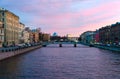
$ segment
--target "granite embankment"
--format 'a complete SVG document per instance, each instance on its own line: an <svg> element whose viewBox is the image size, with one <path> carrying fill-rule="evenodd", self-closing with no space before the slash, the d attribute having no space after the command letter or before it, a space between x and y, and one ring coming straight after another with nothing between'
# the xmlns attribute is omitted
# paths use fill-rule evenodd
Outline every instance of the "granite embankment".
<svg viewBox="0 0 120 79"><path fill-rule="evenodd" d="M118 46L105 46L95 45L93 46L101 49L103 49L108 50L116 52L120 52L120 47Z"/></svg>
<svg viewBox="0 0 120 79"><path fill-rule="evenodd" d="M15 56L25 53L26 53L33 50L37 49L41 47L39 44L38 46L26 47L28 48L20 49L13 50L5 51L0 51L0 60L2 60Z"/></svg>
<svg viewBox="0 0 120 79"><path fill-rule="evenodd" d="M92 47L94 47L106 50L117 52L120 52L120 46L112 46L102 45L90 44L81 43L81 44L86 45Z"/></svg>

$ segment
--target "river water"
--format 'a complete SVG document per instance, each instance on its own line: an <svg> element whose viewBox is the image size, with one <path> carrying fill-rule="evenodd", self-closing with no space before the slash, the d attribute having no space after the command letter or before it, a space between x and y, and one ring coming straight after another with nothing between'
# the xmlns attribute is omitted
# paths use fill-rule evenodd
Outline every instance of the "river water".
<svg viewBox="0 0 120 79"><path fill-rule="evenodd" d="M63 45L63 47L59 47L58 45L49 45L49 46L38 49L25 54L20 55L0 62L0 79L120 79L120 53L114 52L109 51L87 46L82 45L78 45L78 47L73 47L73 45L69 44L67 45Z"/></svg>

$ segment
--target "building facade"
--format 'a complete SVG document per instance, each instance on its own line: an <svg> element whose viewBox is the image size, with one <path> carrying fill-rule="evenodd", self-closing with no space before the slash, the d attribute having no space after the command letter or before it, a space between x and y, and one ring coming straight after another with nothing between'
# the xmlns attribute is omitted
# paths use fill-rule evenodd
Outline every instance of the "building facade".
<svg viewBox="0 0 120 79"><path fill-rule="evenodd" d="M67 34L66 36L69 41L79 42L78 41L78 37L76 37L71 34Z"/></svg>
<svg viewBox="0 0 120 79"><path fill-rule="evenodd" d="M99 35L100 43L105 44L110 44L111 42L111 26L105 26L107 27L103 27L99 29Z"/></svg>
<svg viewBox="0 0 120 79"><path fill-rule="evenodd" d="M83 43L90 44L94 43L94 31L87 31L85 32L80 35L81 41Z"/></svg>
<svg viewBox="0 0 120 79"><path fill-rule="evenodd" d="M94 44L99 44L99 30L96 30L94 33Z"/></svg>
<svg viewBox="0 0 120 79"><path fill-rule="evenodd" d="M0 19L3 23L4 35L4 43L2 44L7 45L13 45L18 44L19 40L19 36L18 38L19 34L19 30L18 32L19 28L18 30L19 24L19 17L13 13L5 9L1 8L0 9Z"/></svg>
<svg viewBox="0 0 120 79"><path fill-rule="evenodd" d="M43 35L42 39L43 37L43 41L50 41L50 34L45 33L43 33L42 37Z"/></svg>
<svg viewBox="0 0 120 79"><path fill-rule="evenodd" d="M19 44L24 43L24 39L23 34L25 27L25 25L24 24L20 22L19 25L19 31L18 29L19 33Z"/></svg>
<svg viewBox="0 0 120 79"><path fill-rule="evenodd" d="M31 30L33 37L33 42L35 43L40 42L40 35L39 37L40 33L40 28L36 28L38 29L33 29Z"/></svg>
<svg viewBox="0 0 120 79"><path fill-rule="evenodd" d="M0 21L0 46L1 48L4 41L4 30L2 21Z"/></svg>
<svg viewBox="0 0 120 79"><path fill-rule="evenodd" d="M119 44L120 46L120 24L118 21L117 23L104 27L103 27L99 29L99 33L100 43L105 44L118 45Z"/></svg>
<svg viewBox="0 0 120 79"><path fill-rule="evenodd" d="M30 40L29 36L30 38L30 33L28 31L24 30L23 33L23 42L25 43L29 43L30 42L29 38Z"/></svg>
<svg viewBox="0 0 120 79"><path fill-rule="evenodd" d="M115 44L118 45L119 44L120 46L120 23L118 21L116 24L112 24L111 27L111 36L110 34L111 40L111 44Z"/></svg>

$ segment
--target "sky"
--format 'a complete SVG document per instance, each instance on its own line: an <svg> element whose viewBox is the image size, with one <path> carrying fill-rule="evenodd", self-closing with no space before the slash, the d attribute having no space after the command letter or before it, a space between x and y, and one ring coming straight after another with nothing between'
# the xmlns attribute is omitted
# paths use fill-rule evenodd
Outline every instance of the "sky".
<svg viewBox="0 0 120 79"><path fill-rule="evenodd" d="M12 12L18 16L20 17L20 22L21 22L27 26L25 27L36 28L41 28L41 31L45 33L49 33L52 34L57 31L58 35L64 36L68 34L72 34L74 36L78 36L82 33L89 30L94 31L96 31L95 30L108 25L115 24L116 22L120 22L120 0L0 0L0 7L3 8L4 8Z"/></svg>

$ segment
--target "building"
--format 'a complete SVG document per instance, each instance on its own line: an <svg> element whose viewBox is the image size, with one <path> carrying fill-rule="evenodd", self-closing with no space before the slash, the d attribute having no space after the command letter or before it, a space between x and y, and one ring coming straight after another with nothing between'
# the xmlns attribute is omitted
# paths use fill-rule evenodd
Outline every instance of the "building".
<svg viewBox="0 0 120 79"><path fill-rule="evenodd" d="M25 26L24 24L20 22L19 25L19 31L18 29L19 33L19 44L22 43L24 43L23 30L24 32Z"/></svg>
<svg viewBox="0 0 120 79"><path fill-rule="evenodd" d="M34 41L35 43L39 42L39 33L38 32L34 32L33 35Z"/></svg>
<svg viewBox="0 0 120 79"><path fill-rule="evenodd" d="M29 43L30 41L30 35L29 31L25 30L23 32L23 43Z"/></svg>
<svg viewBox="0 0 120 79"><path fill-rule="evenodd" d="M78 37L76 37L71 34L67 34L67 36L66 36L69 42L70 41L78 42Z"/></svg>
<svg viewBox="0 0 120 79"><path fill-rule="evenodd" d="M33 41L33 37L31 29L29 27L25 27L24 32L23 30L24 34L23 32L23 37L27 36L28 37L24 38L24 43L30 43L31 41L32 39Z"/></svg>
<svg viewBox="0 0 120 79"><path fill-rule="evenodd" d="M110 44L111 42L111 26L105 26L107 27L103 27L99 29L99 39L100 43L105 44Z"/></svg>
<svg viewBox="0 0 120 79"><path fill-rule="evenodd" d="M29 36L29 38L26 38L26 39L29 39L29 43L37 43L40 42L40 37L39 34L40 34L40 28L37 28L37 29L31 29L28 27L25 28L25 31L28 31L24 33L30 34L26 36ZM28 32L28 33L27 33Z"/></svg>
<svg viewBox="0 0 120 79"><path fill-rule="evenodd" d="M39 34L39 42L42 42L43 40L43 35L41 31Z"/></svg>
<svg viewBox="0 0 120 79"><path fill-rule="evenodd" d="M36 28L38 29L33 29L31 30L33 37L33 42L36 43L40 42L40 35L39 37L40 32L40 28Z"/></svg>
<svg viewBox="0 0 120 79"><path fill-rule="evenodd" d="M18 44L19 40L19 36L18 38L19 34L19 30L18 32L19 28L18 29L19 25L19 17L13 13L5 9L1 8L0 9L0 21L4 22L3 23L3 27L4 33L3 32L4 36L4 45L13 45Z"/></svg>
<svg viewBox="0 0 120 79"><path fill-rule="evenodd" d="M94 44L98 44L99 42L99 30L95 30L97 31L94 31Z"/></svg>
<svg viewBox="0 0 120 79"><path fill-rule="evenodd" d="M84 43L91 43L98 44L96 43L110 46L111 45L116 45L114 46L119 45L120 45L120 22L116 22L115 24L110 25L100 28L98 28L100 29L93 32L91 31L87 31L81 34L79 38L80 41Z"/></svg>
<svg viewBox="0 0 120 79"><path fill-rule="evenodd" d="M42 39L43 37L43 41L50 41L50 34L45 33L43 33L42 37L43 35Z"/></svg>
<svg viewBox="0 0 120 79"><path fill-rule="evenodd" d="M81 41L83 43L90 44L94 43L94 31L87 31L85 32L80 35Z"/></svg>
<svg viewBox="0 0 120 79"><path fill-rule="evenodd" d="M120 44L120 24L118 21L116 24L108 25L110 26L103 27L99 29L99 35L100 43L105 44L117 45Z"/></svg>
<svg viewBox="0 0 120 79"><path fill-rule="evenodd" d="M58 36L58 33L54 32L52 36Z"/></svg>
<svg viewBox="0 0 120 79"><path fill-rule="evenodd" d="M120 23L118 21L116 24L112 24L111 27L111 35L110 36L111 40L111 44L115 44L118 45L119 44L120 46Z"/></svg>
<svg viewBox="0 0 120 79"><path fill-rule="evenodd" d="M34 43L34 33L31 31L29 31L29 37L30 43Z"/></svg>
<svg viewBox="0 0 120 79"><path fill-rule="evenodd" d="M4 41L4 30L2 21L0 21L0 46L1 48Z"/></svg>

